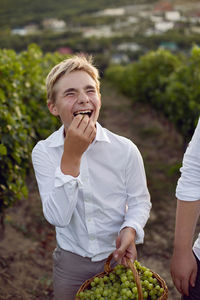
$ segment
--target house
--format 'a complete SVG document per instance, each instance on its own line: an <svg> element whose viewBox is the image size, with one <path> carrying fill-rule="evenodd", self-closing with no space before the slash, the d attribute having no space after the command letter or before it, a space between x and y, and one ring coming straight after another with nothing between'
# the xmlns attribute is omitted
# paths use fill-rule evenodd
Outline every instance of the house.
<svg viewBox="0 0 200 300"><path fill-rule="evenodd" d="M169 11L165 12L165 19L168 21L176 22L181 20L181 15L179 11Z"/></svg>
<svg viewBox="0 0 200 300"><path fill-rule="evenodd" d="M39 30L39 26L35 24L29 24L25 26L24 29L26 30L27 34L34 34L38 32Z"/></svg>
<svg viewBox="0 0 200 300"><path fill-rule="evenodd" d="M11 34L16 35L25 36L27 34L27 30L24 28L15 28L11 30Z"/></svg>
<svg viewBox="0 0 200 300"><path fill-rule="evenodd" d="M45 30L46 29L47 29L55 31L62 31L66 28L66 24L65 21L54 18L50 18L43 20L42 24Z"/></svg>
<svg viewBox="0 0 200 300"><path fill-rule="evenodd" d="M160 1L162 2L158 2L154 7L154 11L157 12L173 11L173 5L168 1Z"/></svg>
<svg viewBox="0 0 200 300"><path fill-rule="evenodd" d="M71 54L73 53L72 49L68 47L61 47L57 49L57 53L58 51L59 53L64 55Z"/></svg>
<svg viewBox="0 0 200 300"><path fill-rule="evenodd" d="M150 20L154 23L159 23L163 21L163 17L161 16L152 15L151 17L150 15Z"/></svg>
<svg viewBox="0 0 200 300"><path fill-rule="evenodd" d="M121 16L125 14L125 9L123 8L109 8L105 9L96 13L97 16Z"/></svg>
<svg viewBox="0 0 200 300"><path fill-rule="evenodd" d="M116 64L129 63L129 59L127 55L122 53L123 54L117 53L115 54L113 54L111 58L111 63Z"/></svg>
<svg viewBox="0 0 200 300"><path fill-rule="evenodd" d="M105 25L106 26L102 26L98 28L85 28L83 31L83 35L85 38L96 37L100 38L101 37L109 37L113 36L113 33L110 27Z"/></svg>
<svg viewBox="0 0 200 300"><path fill-rule="evenodd" d="M194 33L200 34L200 26L191 26L190 31Z"/></svg>
<svg viewBox="0 0 200 300"><path fill-rule="evenodd" d="M154 24L155 28L155 30L161 32L165 32L169 30L174 28L174 23L172 22L168 22L162 21L164 22L159 22Z"/></svg>
<svg viewBox="0 0 200 300"><path fill-rule="evenodd" d="M174 52L178 50L178 47L176 43L172 42L161 42L159 47L165 49L169 50L173 52Z"/></svg>
<svg viewBox="0 0 200 300"><path fill-rule="evenodd" d="M121 52L129 51L134 52L136 52L140 50L141 49L140 45L139 45L136 43L121 43L123 44L119 44L117 47L117 50Z"/></svg>

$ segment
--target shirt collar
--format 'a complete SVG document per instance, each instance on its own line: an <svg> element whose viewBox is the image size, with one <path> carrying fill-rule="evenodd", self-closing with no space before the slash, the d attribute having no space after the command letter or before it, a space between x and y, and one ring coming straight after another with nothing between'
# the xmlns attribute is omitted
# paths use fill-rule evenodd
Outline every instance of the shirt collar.
<svg viewBox="0 0 200 300"><path fill-rule="evenodd" d="M105 142L109 142L110 144L110 140L105 129L97 122L96 125L97 130L96 135L94 141L95 142L100 141Z"/></svg>
<svg viewBox="0 0 200 300"><path fill-rule="evenodd" d="M49 147L56 147L63 146L64 144L64 126L63 124L60 128L49 137L50 139ZM96 125L97 130L95 138L92 144L96 142L106 142L110 143L110 140L107 134L105 129L97 122Z"/></svg>

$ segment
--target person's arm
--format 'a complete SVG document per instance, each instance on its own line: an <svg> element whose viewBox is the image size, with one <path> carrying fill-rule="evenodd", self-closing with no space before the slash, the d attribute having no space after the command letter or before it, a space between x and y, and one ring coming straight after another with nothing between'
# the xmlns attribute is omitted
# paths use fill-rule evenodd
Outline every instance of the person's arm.
<svg viewBox="0 0 200 300"><path fill-rule="evenodd" d="M68 129L66 129L66 136L64 146L64 150L61 161L61 171L66 175L70 175L76 177L80 174L80 168L81 158L83 154L86 150L92 141L95 137L96 133L96 128L94 122L90 121L88 116L79 114L73 120Z"/></svg>
<svg viewBox="0 0 200 300"><path fill-rule="evenodd" d="M174 250L171 263L171 273L173 281L176 287L181 294L188 295L188 291L189 285L194 286L196 278L197 272L197 265L196 260L192 251L193 241L196 226L198 218L200 214L200 200L196 201L185 201L177 200L176 220L175 233L174 246Z"/></svg>
<svg viewBox="0 0 200 300"><path fill-rule="evenodd" d="M48 222L57 227L64 227L69 224L74 211L76 207L79 196L79 190L82 185L79 173L80 173L80 163L82 152L84 152L87 148L91 141L91 135L90 133L89 138L80 136L84 126L81 128L75 129L73 128L69 130L69 135L66 135L64 149L65 147L64 153L63 153L60 166L55 166L54 158L50 156L47 150L40 142L34 149L32 153L32 160L42 202L44 215ZM76 126L78 120L82 120L82 116L77 116L72 125L72 128ZM80 155L79 160L77 153Z"/></svg>
<svg viewBox="0 0 200 300"><path fill-rule="evenodd" d="M194 285L197 272L197 267L196 260L192 251L193 242L196 225L200 212L200 150L200 118L196 128L196 129L183 157L183 164L180 170L181 172L181 176L178 181L176 191L177 204L175 232L174 249L171 264L171 273L174 284L180 293L188 295L188 291L189 285Z"/></svg>
<svg viewBox="0 0 200 300"><path fill-rule="evenodd" d="M121 262L125 265L125 257L128 257L130 259L135 260L137 256L136 245L143 242L144 235L144 231L143 229L149 217L151 206L150 197L147 186L146 181L146 177L142 157L139 151L136 146L131 143L127 153L126 177L126 182L127 204L128 208L126 212L125 211L124 221L120 229L119 235L116 241L116 249L114 253L114 257L119 263Z"/></svg>

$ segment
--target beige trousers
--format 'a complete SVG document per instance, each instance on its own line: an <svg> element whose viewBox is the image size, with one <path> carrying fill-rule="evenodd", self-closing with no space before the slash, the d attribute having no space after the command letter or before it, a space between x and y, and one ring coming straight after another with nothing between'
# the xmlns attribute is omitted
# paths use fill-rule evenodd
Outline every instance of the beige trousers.
<svg viewBox="0 0 200 300"><path fill-rule="evenodd" d="M55 300L74 300L76 293L83 282L92 277L98 273L104 271L104 264L106 259L102 261L96 262L92 262L90 258L85 258L76 254L69 252L58 247L54 250L53 257L53 276L54 294ZM114 261L112 265L116 265Z"/></svg>

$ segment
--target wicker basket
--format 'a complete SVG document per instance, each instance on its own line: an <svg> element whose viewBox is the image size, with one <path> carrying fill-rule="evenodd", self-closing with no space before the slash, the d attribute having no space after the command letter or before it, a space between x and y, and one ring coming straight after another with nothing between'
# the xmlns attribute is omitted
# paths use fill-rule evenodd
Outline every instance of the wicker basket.
<svg viewBox="0 0 200 300"><path fill-rule="evenodd" d="M84 282L80 287L76 295L75 300L80 300L79 293L87 289L92 281L93 281L95 277L99 277L99 278L103 277L113 271L110 266L110 263L113 257L113 254L110 254L105 263L104 268L104 272L99 273ZM143 300L143 297L141 284L139 275L133 263L128 259L127 260L127 264L132 271L135 279L138 292L138 300ZM156 273L152 271L154 277L158 280L159 284L164 290L162 296L157 299L159 300L164 300L168 299L168 289L166 284L164 280Z"/></svg>

